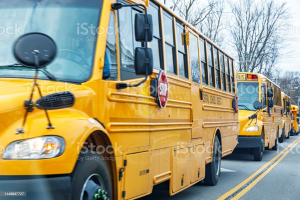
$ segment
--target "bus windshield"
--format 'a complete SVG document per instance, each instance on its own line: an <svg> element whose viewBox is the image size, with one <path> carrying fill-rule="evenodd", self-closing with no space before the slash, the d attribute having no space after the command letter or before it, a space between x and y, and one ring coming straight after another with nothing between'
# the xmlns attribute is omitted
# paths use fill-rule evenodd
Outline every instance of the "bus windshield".
<svg viewBox="0 0 300 200"><path fill-rule="evenodd" d="M257 111L255 110L257 109L253 108L253 104L255 101L259 101L259 83L240 82L237 83L238 90L238 94L239 100L238 98L239 104L239 109L242 110L246 110Z"/></svg>
<svg viewBox="0 0 300 200"><path fill-rule="evenodd" d="M87 81L91 77L93 64L95 47L102 5L102 0L91 0L87 1L77 0L68 1L64 0L10 0L10 1L0 1L0 77L11 78L25 78L29 79L34 78L34 70L18 66L12 52L15 40L24 34L34 32L39 32L50 36L56 43L58 52L56 58L46 69L58 81L79 83ZM43 73L39 73L38 78L47 80L50 77Z"/></svg>

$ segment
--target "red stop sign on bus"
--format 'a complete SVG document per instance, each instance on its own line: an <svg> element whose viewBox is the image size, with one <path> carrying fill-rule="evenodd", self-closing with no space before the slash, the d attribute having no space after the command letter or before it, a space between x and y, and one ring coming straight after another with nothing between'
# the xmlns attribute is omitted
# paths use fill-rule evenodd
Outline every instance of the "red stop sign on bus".
<svg viewBox="0 0 300 200"><path fill-rule="evenodd" d="M160 71L158 78L158 101L159 107L161 107L165 108L167 104L168 100L169 92L169 85L166 73L164 71Z"/></svg>

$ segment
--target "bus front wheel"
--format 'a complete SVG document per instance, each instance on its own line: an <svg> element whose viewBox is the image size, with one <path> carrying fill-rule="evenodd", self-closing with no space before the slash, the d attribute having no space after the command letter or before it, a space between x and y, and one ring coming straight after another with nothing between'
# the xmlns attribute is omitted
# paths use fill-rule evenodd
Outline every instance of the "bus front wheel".
<svg viewBox="0 0 300 200"><path fill-rule="evenodd" d="M221 149L221 145L219 140L217 136L215 136L213 150L213 155L212 162L206 165L205 176L204 183L207 185L211 186L215 186L217 183L220 176L221 160L221 153L222 155Z"/></svg>
<svg viewBox="0 0 300 200"><path fill-rule="evenodd" d="M105 161L102 156L96 153L89 152L84 154L80 154L75 169L72 174L72 179L71 200L79 200L102 199L107 199L107 200L112 198L112 190L110 177L108 168Z"/></svg>
<svg viewBox="0 0 300 200"><path fill-rule="evenodd" d="M262 136L261 138L261 144L259 148L254 148L253 151L254 160L257 161L261 161L263 157L264 149L264 141Z"/></svg>

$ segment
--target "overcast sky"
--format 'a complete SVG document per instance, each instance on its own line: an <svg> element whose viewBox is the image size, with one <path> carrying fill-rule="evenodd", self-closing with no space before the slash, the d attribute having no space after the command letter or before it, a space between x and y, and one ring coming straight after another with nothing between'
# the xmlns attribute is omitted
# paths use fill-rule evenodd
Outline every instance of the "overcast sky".
<svg viewBox="0 0 300 200"><path fill-rule="evenodd" d="M294 71L300 71L300 0L287 0L287 5L290 9L291 15L291 23L288 30L285 31L286 35L287 34L286 38L288 42L288 44L286 48L286 52L289 52L289 54L281 59L279 65L278 65L281 69L285 70Z"/></svg>
<svg viewBox="0 0 300 200"><path fill-rule="evenodd" d="M288 29L284 31L283 32L282 34L286 35L286 46L282 53L285 55L281 57L279 62L278 67L286 71L300 71L300 0L277 0L275 1L279 3L281 2L285 2L287 3L287 7L290 11L291 16L290 23L288 23ZM231 50L228 46L225 50L230 52ZM163 3L165 1L163 0L158 0ZM171 1L172 0L167 0L167 2ZM258 1L260 0L255 0Z"/></svg>

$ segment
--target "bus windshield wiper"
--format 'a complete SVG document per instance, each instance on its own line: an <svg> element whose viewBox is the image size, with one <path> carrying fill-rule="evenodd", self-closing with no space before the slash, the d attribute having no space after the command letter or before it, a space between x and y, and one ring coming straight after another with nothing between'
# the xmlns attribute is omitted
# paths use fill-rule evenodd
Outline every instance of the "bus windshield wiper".
<svg viewBox="0 0 300 200"><path fill-rule="evenodd" d="M243 106L246 110L251 110L245 105L237 105L239 106Z"/></svg>
<svg viewBox="0 0 300 200"><path fill-rule="evenodd" d="M40 71L50 79L50 80L57 81L57 78L52 74L44 68L38 70ZM15 68L22 67L26 67L26 66L19 64L15 63L17 64L8 65L0 66L0 68ZM29 67L28 69L30 69Z"/></svg>

